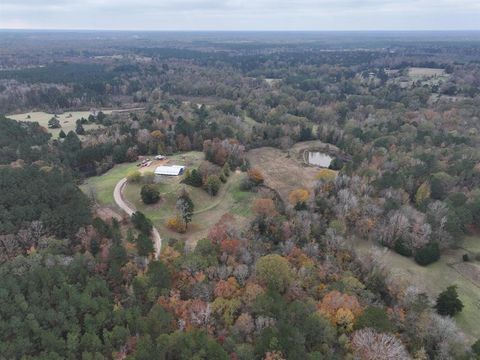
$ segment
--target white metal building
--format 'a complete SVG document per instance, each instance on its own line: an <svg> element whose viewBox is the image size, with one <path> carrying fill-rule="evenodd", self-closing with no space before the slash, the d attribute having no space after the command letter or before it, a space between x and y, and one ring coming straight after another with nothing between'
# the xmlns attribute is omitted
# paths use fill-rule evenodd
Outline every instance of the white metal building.
<svg viewBox="0 0 480 360"><path fill-rule="evenodd" d="M154 175L174 176L178 176L183 174L185 167L186 166L173 165L171 166L161 166L157 167L154 172L156 174Z"/></svg>

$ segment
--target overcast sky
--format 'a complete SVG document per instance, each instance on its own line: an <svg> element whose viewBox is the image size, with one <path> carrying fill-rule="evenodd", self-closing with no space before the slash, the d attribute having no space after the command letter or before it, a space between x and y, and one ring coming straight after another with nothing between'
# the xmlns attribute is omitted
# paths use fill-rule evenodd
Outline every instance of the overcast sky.
<svg viewBox="0 0 480 360"><path fill-rule="evenodd" d="M475 30L480 29L480 0L247 0L69 0L0 0L0 28L71 29L175 30Z"/></svg>

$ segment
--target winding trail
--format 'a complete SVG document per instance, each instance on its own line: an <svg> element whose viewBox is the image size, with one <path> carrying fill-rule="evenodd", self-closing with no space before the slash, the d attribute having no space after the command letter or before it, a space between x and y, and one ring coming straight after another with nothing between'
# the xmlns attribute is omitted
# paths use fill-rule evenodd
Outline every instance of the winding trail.
<svg viewBox="0 0 480 360"><path fill-rule="evenodd" d="M127 178L123 178L115 186L113 195L115 203L125 212L131 217L136 210L133 205L126 202L123 196L123 190L127 182ZM156 261L159 258L161 250L162 240L158 231L154 226L152 232L153 239L154 243L155 253L155 257Z"/></svg>

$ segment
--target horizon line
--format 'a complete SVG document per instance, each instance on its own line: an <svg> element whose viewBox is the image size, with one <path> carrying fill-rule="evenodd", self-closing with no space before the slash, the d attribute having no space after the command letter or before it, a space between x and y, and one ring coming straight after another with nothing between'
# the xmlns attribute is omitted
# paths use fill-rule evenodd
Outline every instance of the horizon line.
<svg viewBox="0 0 480 360"><path fill-rule="evenodd" d="M480 28L476 29L318 29L302 30L280 29L231 29L227 30L223 29L113 29L91 28L0 28L0 31L85 31L85 32L89 31L124 32L203 32L246 32L244 33L253 32L277 32L300 33L340 32L355 32L359 33L364 32L438 32L480 32Z"/></svg>

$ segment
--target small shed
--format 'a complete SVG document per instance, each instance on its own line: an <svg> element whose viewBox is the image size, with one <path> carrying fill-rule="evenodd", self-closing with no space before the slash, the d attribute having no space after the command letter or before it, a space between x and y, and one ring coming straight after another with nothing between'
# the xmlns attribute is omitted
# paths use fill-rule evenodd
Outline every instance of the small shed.
<svg viewBox="0 0 480 360"><path fill-rule="evenodd" d="M173 165L171 166L161 166L157 167L154 172L156 174L154 175L174 176L178 176L183 174L185 169L185 166Z"/></svg>

